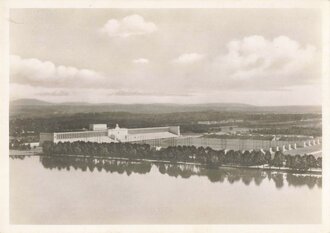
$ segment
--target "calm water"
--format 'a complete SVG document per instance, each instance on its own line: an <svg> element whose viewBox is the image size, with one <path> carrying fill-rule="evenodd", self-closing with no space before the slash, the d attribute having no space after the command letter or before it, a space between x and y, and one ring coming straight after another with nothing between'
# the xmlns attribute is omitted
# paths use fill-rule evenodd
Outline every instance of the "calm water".
<svg viewBox="0 0 330 233"><path fill-rule="evenodd" d="M231 169L227 168L218 170L189 165L178 165L124 162L109 160L97 160L72 158L26 157L22 159L10 159L10 220L12 224L223 224L228 223L232 224L305 223L321 223L321 188L322 178L314 176L305 176L245 169Z"/></svg>

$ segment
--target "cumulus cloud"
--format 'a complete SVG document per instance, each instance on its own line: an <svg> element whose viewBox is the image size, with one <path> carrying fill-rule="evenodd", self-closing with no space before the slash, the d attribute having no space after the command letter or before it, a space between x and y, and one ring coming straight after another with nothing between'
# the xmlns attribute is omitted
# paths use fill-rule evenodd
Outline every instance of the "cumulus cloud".
<svg viewBox="0 0 330 233"><path fill-rule="evenodd" d="M187 54L183 54L173 60L174 63L178 63L183 64L193 63L201 60L205 57L204 56L203 54L193 53L185 53Z"/></svg>
<svg viewBox="0 0 330 233"><path fill-rule="evenodd" d="M129 69L127 64L119 66L119 70L109 69L106 77L99 72L67 66L56 65L52 62L35 59L24 59L16 55L11 56L10 72L11 84L19 84L36 88L45 87L33 92L34 96L39 93L48 98L54 96L71 98L77 95L72 90L83 93L89 98L95 98L99 95L101 100L105 96L112 99L133 96L146 98L150 96L158 96L165 97L187 95L198 93L225 92L223 91L268 90L296 90L298 86L305 86L317 84L320 79L320 52L313 46L306 44L302 44L285 36L281 36L273 38L265 38L261 36L249 36L244 38L228 41L223 52L214 52L215 56L207 55L195 53L183 54L170 62L157 63L155 59L151 64L147 58L139 57L128 62L137 66ZM50 92L55 89L60 90L70 90L70 95L66 96L59 91ZM19 95L27 91L26 87L21 87L14 95ZM86 95L89 88L90 97ZM107 89L101 94L101 89ZM79 88L85 88L81 92Z"/></svg>
<svg viewBox="0 0 330 233"><path fill-rule="evenodd" d="M177 67L173 67L167 77L175 77L171 84L174 87L184 87L185 91L196 92L205 92L231 90L239 91L274 90L280 91L284 90L288 91L297 89L297 86L316 85L320 85L321 69L321 55L314 45L303 44L286 36L279 36L271 38L266 38L259 35L252 35L246 37L234 39L224 44L224 51L216 53L214 50L214 55L208 55L207 61L204 56L203 62L191 63L199 59L203 59L203 56L199 56L194 53L188 55L184 54L172 61L181 64L194 64Z"/></svg>
<svg viewBox="0 0 330 233"><path fill-rule="evenodd" d="M75 67L69 66L65 66L61 65L57 66L53 63L49 61L43 61L33 58L28 59L24 59L19 56L15 55L11 55L10 60L10 78L11 82L15 83L35 86L54 87L86 87L99 85L106 80L103 75L95 71L87 69L79 69Z"/></svg>
<svg viewBox="0 0 330 233"><path fill-rule="evenodd" d="M267 84L277 86L281 86L281 81L283 86L293 85L298 83L302 84L310 81L317 80L315 71L317 70L316 61L317 51L315 47L310 45L302 46L296 41L284 36L280 36L270 40L256 35L243 38L244 39L230 41L227 45L227 53L219 56L214 60L212 66L212 72L218 74L218 77L224 77L228 78L228 82L235 81L250 83L251 86L257 86L260 84Z"/></svg>
<svg viewBox="0 0 330 233"><path fill-rule="evenodd" d="M135 59L134 58L133 63L138 64L145 64L149 63L149 60L144 58L137 58L139 59Z"/></svg>
<svg viewBox="0 0 330 233"><path fill-rule="evenodd" d="M101 32L106 34L110 37L119 37L126 38L131 36L147 34L152 33L158 30L157 26L152 22L149 22L145 20L142 16L134 14L136 15L133 15L127 16L120 20L115 19L111 19L107 21L105 25L101 28Z"/></svg>

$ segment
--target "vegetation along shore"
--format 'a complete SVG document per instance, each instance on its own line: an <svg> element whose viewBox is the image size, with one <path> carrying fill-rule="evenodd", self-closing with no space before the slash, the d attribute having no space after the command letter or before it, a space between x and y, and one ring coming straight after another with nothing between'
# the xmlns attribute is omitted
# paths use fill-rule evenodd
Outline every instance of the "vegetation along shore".
<svg viewBox="0 0 330 233"><path fill-rule="evenodd" d="M162 148L157 149L146 144L118 143L96 143L79 141L71 143L68 142L55 144L51 142L45 142L42 146L44 154L49 156L64 155L82 155L96 157L122 158L136 160L169 161L175 163L196 163L213 167L227 166L258 167L262 168L266 166L281 169L297 171L301 171L322 170L322 157L315 158L313 155L286 155L279 151L272 154L268 151L264 153L256 150L249 151L219 150L215 150L209 147L181 146Z"/></svg>

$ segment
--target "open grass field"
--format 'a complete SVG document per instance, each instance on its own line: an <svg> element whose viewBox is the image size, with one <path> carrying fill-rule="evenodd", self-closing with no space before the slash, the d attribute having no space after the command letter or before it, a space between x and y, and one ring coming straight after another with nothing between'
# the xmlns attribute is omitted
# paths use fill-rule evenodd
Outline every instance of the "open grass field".
<svg viewBox="0 0 330 233"><path fill-rule="evenodd" d="M318 145L315 145L307 147L302 148L298 148L294 150L286 151L285 150L284 154L289 154L293 155L298 154L302 155L307 154L312 154L317 158L322 156L322 144Z"/></svg>

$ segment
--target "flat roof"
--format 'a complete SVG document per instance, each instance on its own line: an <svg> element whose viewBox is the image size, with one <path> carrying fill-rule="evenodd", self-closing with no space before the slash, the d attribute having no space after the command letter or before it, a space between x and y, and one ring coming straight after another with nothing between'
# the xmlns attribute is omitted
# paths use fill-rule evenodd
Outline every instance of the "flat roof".
<svg viewBox="0 0 330 233"><path fill-rule="evenodd" d="M162 126L160 127L155 127L137 128L118 128L121 129L127 129L128 131L128 133L134 134L138 134L142 132L148 133L157 132L163 132L167 130L169 130L170 127L180 127L178 126ZM115 128L105 128L107 129L94 130L82 129L78 129L62 131L43 132L40 133L74 133L93 132L104 132L110 129L117 129ZM104 124L99 124L102 125Z"/></svg>
<svg viewBox="0 0 330 233"><path fill-rule="evenodd" d="M66 131L60 131L44 132L40 132L43 133L78 133L93 132L104 132L108 130L109 129L103 129L99 130L82 130Z"/></svg>
<svg viewBox="0 0 330 233"><path fill-rule="evenodd" d="M157 127L141 128L134 128L128 129L128 133L131 134L136 134L151 133L164 132L168 132L170 127L179 127L177 126L167 126L163 127Z"/></svg>

